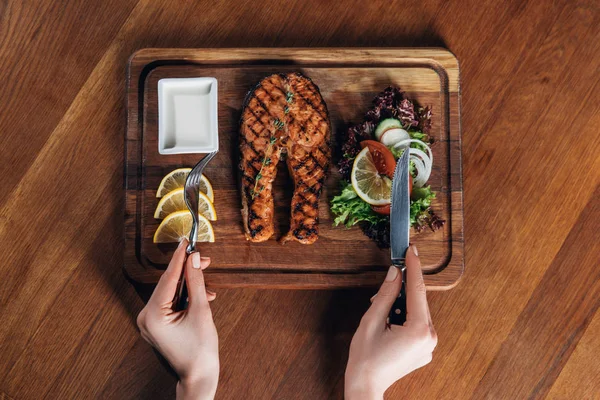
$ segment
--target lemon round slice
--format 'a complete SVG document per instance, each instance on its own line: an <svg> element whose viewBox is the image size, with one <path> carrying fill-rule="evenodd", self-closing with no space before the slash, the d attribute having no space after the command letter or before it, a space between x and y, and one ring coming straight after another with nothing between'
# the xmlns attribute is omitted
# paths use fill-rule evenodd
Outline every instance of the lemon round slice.
<svg viewBox="0 0 600 400"><path fill-rule="evenodd" d="M174 212L179 211L187 211L188 209L184 199L184 188L178 188L164 195L159 202L155 211L154 218L161 219ZM213 204L206 194L200 192L199 194L198 209L199 213L211 221L217 221L217 216L215 208Z"/></svg>
<svg viewBox="0 0 600 400"><path fill-rule="evenodd" d="M155 233L153 240L154 243L167 243L178 242L188 237L192 226L192 217L189 211L177 211L168 215L160 224ZM198 242L215 242L215 237L211 223L203 216L199 214L199 219L197 239Z"/></svg>
<svg viewBox="0 0 600 400"><path fill-rule="evenodd" d="M378 206L391 204L391 196L392 180L385 176L379 174L367 146L356 156L351 173L351 183L353 188L361 199L369 204Z"/></svg>
<svg viewBox="0 0 600 400"><path fill-rule="evenodd" d="M156 196L158 198L162 197L176 189L184 187L187 177L191 171L191 168L179 168L166 175L162 180L157 191ZM199 186L199 190L207 195L210 201L214 203L214 192L211 184L207 177L202 174Z"/></svg>

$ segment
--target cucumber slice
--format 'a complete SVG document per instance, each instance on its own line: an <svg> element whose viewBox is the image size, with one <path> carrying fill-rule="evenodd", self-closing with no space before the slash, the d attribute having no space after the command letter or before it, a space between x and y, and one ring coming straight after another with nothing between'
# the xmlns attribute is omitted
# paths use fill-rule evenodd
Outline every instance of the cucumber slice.
<svg viewBox="0 0 600 400"><path fill-rule="evenodd" d="M393 146L400 142L405 140L410 139L410 135L406 130L399 128L394 128L385 131L381 137L380 140L381 143L388 147ZM406 147L408 147L408 143L407 145Z"/></svg>
<svg viewBox="0 0 600 400"><path fill-rule="evenodd" d="M387 118L389 119L382 120L378 125L375 130L375 136L378 141L381 137L385 131L390 129L397 128L402 128L402 125L400 121L396 119L392 118Z"/></svg>

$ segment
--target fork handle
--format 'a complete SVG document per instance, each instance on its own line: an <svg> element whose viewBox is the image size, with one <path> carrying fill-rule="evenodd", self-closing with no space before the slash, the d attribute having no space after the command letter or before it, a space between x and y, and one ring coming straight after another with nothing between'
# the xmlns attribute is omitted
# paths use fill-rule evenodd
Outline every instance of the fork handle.
<svg viewBox="0 0 600 400"><path fill-rule="evenodd" d="M178 286L176 296L174 300L174 311L180 311L186 309L188 305L188 294L187 287L184 274L183 273L179 283L178 281Z"/></svg>
<svg viewBox="0 0 600 400"><path fill-rule="evenodd" d="M189 236L189 240L188 245L186 249L186 252L188 255L194 252L195 250L196 245L197 241L198 223L198 216L192 212L192 227Z"/></svg>
<svg viewBox="0 0 600 400"><path fill-rule="evenodd" d="M174 311L180 311L186 309L188 305L188 293L186 281L185 276L185 270L187 262L187 258L185 259L182 271L177 285L175 297L173 300L173 307ZM189 250L190 245L188 245L186 252L188 256L191 254L190 249Z"/></svg>

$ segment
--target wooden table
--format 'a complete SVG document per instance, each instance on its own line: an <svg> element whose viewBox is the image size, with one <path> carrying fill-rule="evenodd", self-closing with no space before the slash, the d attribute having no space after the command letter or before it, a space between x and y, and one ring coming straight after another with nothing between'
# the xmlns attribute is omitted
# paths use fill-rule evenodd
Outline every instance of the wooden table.
<svg viewBox="0 0 600 400"><path fill-rule="evenodd" d="M126 60L133 51L145 47L310 46L446 46L461 61L466 274L454 290L429 294L431 312L440 339L431 364L395 384L387 393L388 398L439 399L517 399L532 398L591 399L600 397L600 243L597 224L600 220L600 10L596 1L429 1L311 2L307 1L219 2L119 0L54 2L42 0L35 4L12 0L0 5L0 76L3 88L0 104L0 253L3 257L0 280L0 399L172 398L175 380L139 335L134 322L149 288L134 288L122 275L124 82ZM212 308L220 336L221 372L218 399L341 399L348 344L373 291L275 291L221 290Z"/></svg>

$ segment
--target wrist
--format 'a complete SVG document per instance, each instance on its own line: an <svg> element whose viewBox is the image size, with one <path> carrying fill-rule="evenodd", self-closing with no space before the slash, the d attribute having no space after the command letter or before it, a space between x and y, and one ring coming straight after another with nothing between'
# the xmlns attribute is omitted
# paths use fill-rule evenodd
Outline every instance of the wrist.
<svg viewBox="0 0 600 400"><path fill-rule="evenodd" d="M346 388L344 394L345 400L383 400L383 393L378 391L367 388L360 388L354 387L352 388Z"/></svg>
<svg viewBox="0 0 600 400"><path fill-rule="evenodd" d="M365 400L383 400L383 395L386 389L381 390L374 384L370 383L368 379L355 379L347 376L345 377L344 396L345 400L352 400L356 399Z"/></svg>
<svg viewBox="0 0 600 400"><path fill-rule="evenodd" d="M217 388L218 379L202 378L204 379L182 379L177 383L176 396L177 400L210 400L214 399Z"/></svg>

